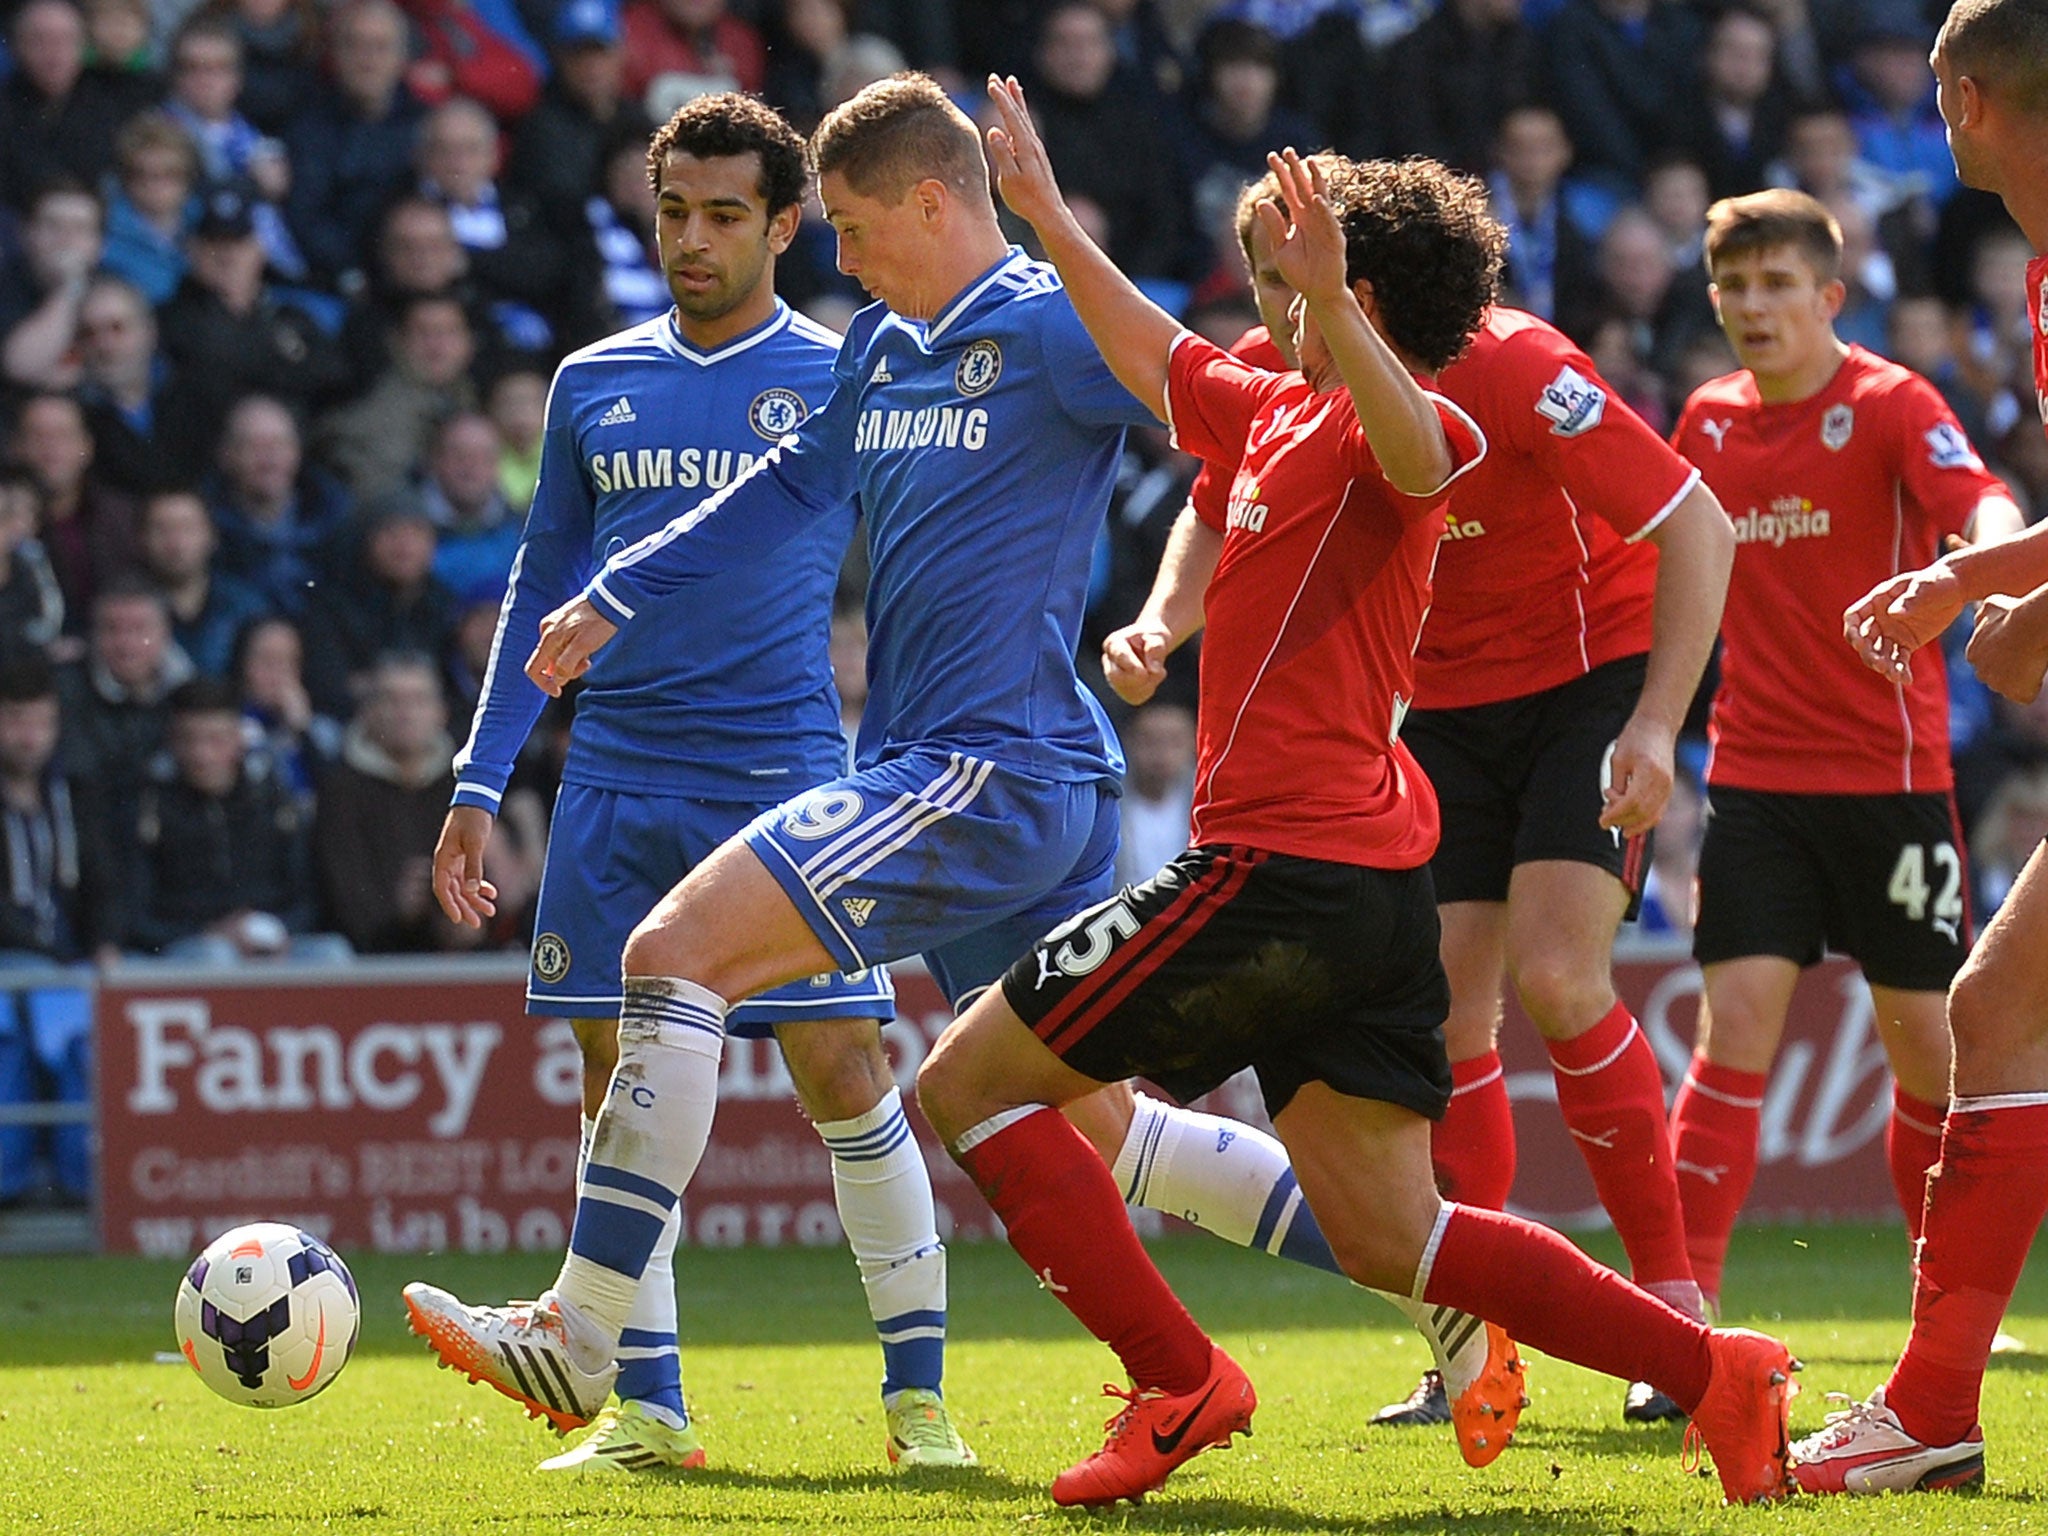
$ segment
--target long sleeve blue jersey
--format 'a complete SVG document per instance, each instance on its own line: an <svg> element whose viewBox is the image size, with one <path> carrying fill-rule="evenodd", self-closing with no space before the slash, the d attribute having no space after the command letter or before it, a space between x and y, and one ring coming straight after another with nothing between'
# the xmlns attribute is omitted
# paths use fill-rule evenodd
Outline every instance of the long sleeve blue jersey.
<svg viewBox="0 0 2048 1536"><path fill-rule="evenodd" d="M515 760L546 699L522 671L545 614L576 596L603 562L668 525L680 507L734 484L831 396L838 336L779 304L769 321L706 355L684 342L671 312L574 353L558 368L548 402L539 482L506 592L475 724L457 765L455 802L496 810ZM800 523L777 518L778 536L722 570L720 579L638 604L639 618L597 654L580 695L564 775L567 782L637 793L768 804L842 772L845 750L828 659L831 597L856 516L850 492L807 503Z"/></svg>
<svg viewBox="0 0 2048 1536"><path fill-rule="evenodd" d="M1076 317L1055 272L1013 249L930 322L909 321L876 304L858 314L834 364L831 398L741 479L604 563L585 594L630 636L683 592L712 594L855 498L866 517L873 566L868 597L870 691L857 751L864 768L917 743L945 746L1050 780L1121 779L1123 760L1112 729L1073 666L1093 547L1104 517L1126 426L1152 417L1114 378Z"/></svg>

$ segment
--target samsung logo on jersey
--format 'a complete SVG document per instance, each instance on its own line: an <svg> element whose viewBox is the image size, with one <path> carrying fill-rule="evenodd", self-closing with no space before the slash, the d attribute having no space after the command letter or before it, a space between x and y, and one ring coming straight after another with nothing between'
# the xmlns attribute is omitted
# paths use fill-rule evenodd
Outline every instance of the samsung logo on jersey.
<svg viewBox="0 0 2048 1536"><path fill-rule="evenodd" d="M943 406L911 410L874 408L863 412L857 425L855 451L916 449L934 446L979 451L987 441L988 412L984 409Z"/></svg>
<svg viewBox="0 0 2048 1536"><path fill-rule="evenodd" d="M592 454L589 459L589 472L599 495L620 491L682 488L719 490L746 473L759 457L751 452L691 447L678 450L644 448Z"/></svg>
<svg viewBox="0 0 2048 1536"><path fill-rule="evenodd" d="M1815 509L1809 499L1793 496L1773 498L1769 513L1761 513L1753 506L1743 516L1732 519L1737 544L1765 544L1780 548L1789 540L1829 536L1831 529L1831 512L1827 509Z"/></svg>

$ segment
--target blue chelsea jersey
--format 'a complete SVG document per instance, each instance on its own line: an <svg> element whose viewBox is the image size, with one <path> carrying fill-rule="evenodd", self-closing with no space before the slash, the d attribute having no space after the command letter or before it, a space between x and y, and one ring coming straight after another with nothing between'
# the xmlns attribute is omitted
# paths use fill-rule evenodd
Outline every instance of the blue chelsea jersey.
<svg viewBox="0 0 2048 1536"><path fill-rule="evenodd" d="M853 493L867 519L872 571L868 598L870 690L857 752L864 768L915 744L944 745L1050 780L1120 779L1123 760L1112 729L1073 665L1093 547L1103 522L1127 425L1153 418L1113 377L1075 315L1055 272L1014 249L929 322L909 321L876 304L858 314L836 359L831 399L739 482L607 562L585 594L628 632L678 590L712 591Z"/></svg>
<svg viewBox="0 0 2048 1536"><path fill-rule="evenodd" d="M778 303L770 320L708 354L686 344L671 312L582 349L559 365L548 401L539 481L506 595L472 735L458 761L456 801L495 810L517 755L546 699L522 671L545 614L574 597L605 560L665 526L679 510L739 481L781 438L800 427L831 393L838 336ZM828 658L831 598L855 517L850 496L809 516L798 535L725 571L722 580L649 603L637 621L597 654L578 702L563 779L600 788L754 803L774 802L844 771L845 749Z"/></svg>

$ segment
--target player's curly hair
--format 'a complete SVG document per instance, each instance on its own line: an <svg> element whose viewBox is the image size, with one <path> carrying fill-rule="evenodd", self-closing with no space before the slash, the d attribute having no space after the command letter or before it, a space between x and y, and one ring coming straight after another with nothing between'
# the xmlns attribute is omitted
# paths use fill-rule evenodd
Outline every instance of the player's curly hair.
<svg viewBox="0 0 2048 1536"><path fill-rule="evenodd" d="M1345 235L1347 282L1371 281L1383 331L1394 344L1430 372L1440 372L1462 353L1494 300L1507 242L1507 230L1490 212L1485 185L1434 160L1418 157L1397 161L1352 161L1333 156L1324 163L1329 197Z"/></svg>
<svg viewBox="0 0 2048 1536"><path fill-rule="evenodd" d="M804 140L781 115L756 98L734 91L699 97L680 108L655 132L648 148L647 169L650 185L659 193L664 163L672 151L700 158L736 157L752 153L760 158L760 192L770 216L801 202L808 180Z"/></svg>

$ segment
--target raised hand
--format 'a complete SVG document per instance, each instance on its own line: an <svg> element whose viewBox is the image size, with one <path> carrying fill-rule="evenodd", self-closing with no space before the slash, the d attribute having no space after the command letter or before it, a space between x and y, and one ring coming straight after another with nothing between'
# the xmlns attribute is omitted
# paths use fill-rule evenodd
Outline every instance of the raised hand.
<svg viewBox="0 0 2048 1536"><path fill-rule="evenodd" d="M1256 209L1274 251L1274 266L1294 290L1313 301L1347 291L1345 243L1342 228L1330 203L1321 165L1289 148L1281 154L1268 154L1268 165L1278 182L1286 212L1268 200Z"/></svg>
<svg viewBox="0 0 2048 1536"><path fill-rule="evenodd" d="M999 192L1006 204L1035 228L1066 213L1065 204L1040 137L1030 117L1021 86L1014 76L1006 80L991 74L988 80L987 91L1003 122L987 131L988 149Z"/></svg>
<svg viewBox="0 0 2048 1536"><path fill-rule="evenodd" d="M1937 564L1886 579L1844 612L1844 636L1861 660L1879 674L1898 682L1911 681L1911 653L1939 637L1961 612L1965 602L1959 582L1944 564Z"/></svg>
<svg viewBox="0 0 2048 1536"><path fill-rule="evenodd" d="M578 597L546 616L541 623L539 641L524 670L532 681L551 696L559 696L564 686L587 672L595 652L617 633L617 627L586 599Z"/></svg>

